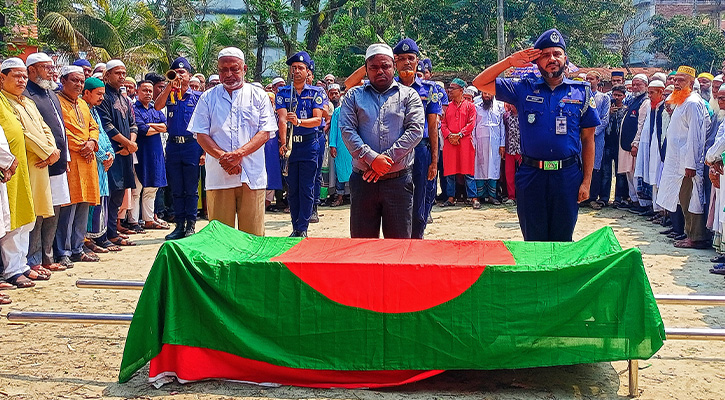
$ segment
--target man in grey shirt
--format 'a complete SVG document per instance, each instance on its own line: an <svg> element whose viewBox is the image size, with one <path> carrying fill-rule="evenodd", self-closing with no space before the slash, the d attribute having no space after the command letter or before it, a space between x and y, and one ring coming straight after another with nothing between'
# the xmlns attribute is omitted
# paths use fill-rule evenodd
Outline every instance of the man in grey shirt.
<svg viewBox="0 0 725 400"><path fill-rule="evenodd" d="M420 97L414 89L393 81L395 69L392 49L384 44L374 44L367 48L365 66L370 82L349 91L342 101L339 120L342 137L353 158L353 173L350 178L351 202L351 238L379 238L381 223L384 238L410 238L412 227L413 184L411 171L414 158L413 148L422 140L425 113Z"/></svg>

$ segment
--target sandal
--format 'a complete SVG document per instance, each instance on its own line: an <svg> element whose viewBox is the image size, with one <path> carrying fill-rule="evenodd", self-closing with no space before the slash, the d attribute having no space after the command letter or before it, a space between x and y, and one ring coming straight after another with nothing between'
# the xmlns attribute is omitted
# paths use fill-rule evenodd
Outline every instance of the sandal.
<svg viewBox="0 0 725 400"><path fill-rule="evenodd" d="M39 273L42 274L49 276L51 275L51 271L41 265L33 265L35 266L31 266L30 269Z"/></svg>
<svg viewBox="0 0 725 400"><path fill-rule="evenodd" d="M447 200L439 205L442 207L455 206L456 203L448 200Z"/></svg>
<svg viewBox="0 0 725 400"><path fill-rule="evenodd" d="M710 259L710 262L715 263L725 263L725 255L721 254L717 254L716 256Z"/></svg>
<svg viewBox="0 0 725 400"><path fill-rule="evenodd" d="M32 280L41 280L46 281L50 279L50 274L41 273L41 272L30 269L23 273L24 276ZM35 274L35 277L31 276Z"/></svg>
<svg viewBox="0 0 725 400"><path fill-rule="evenodd" d="M64 271L68 268L67 267L58 263L53 263L49 264L44 264L43 267L49 271L57 272L58 271Z"/></svg>
<svg viewBox="0 0 725 400"><path fill-rule="evenodd" d="M136 234L136 231L129 229L119 225L117 228L117 233L127 235Z"/></svg>
<svg viewBox="0 0 725 400"><path fill-rule="evenodd" d="M146 233L145 232L144 228L139 225L138 223L135 223L129 226L130 231L131 230L135 233L142 234Z"/></svg>
<svg viewBox="0 0 725 400"><path fill-rule="evenodd" d="M155 221L146 221L144 224L143 229L152 230L152 229L156 230L167 229L169 228L164 228L162 225Z"/></svg>
<svg viewBox="0 0 725 400"><path fill-rule="evenodd" d="M21 273L22 274L17 274L11 277L6 279L7 282L13 285L18 288L27 288L34 287L35 283L30 279Z"/></svg>
<svg viewBox="0 0 725 400"><path fill-rule="evenodd" d="M12 290L16 289L16 286L4 281L0 281L0 290Z"/></svg>
<svg viewBox="0 0 725 400"><path fill-rule="evenodd" d="M115 239L117 240L109 239L109 241L115 245L120 246L136 246L136 244L128 239L124 239L120 237L119 237Z"/></svg>
<svg viewBox="0 0 725 400"><path fill-rule="evenodd" d="M100 258L96 255L92 253L88 253L82 252L80 253L71 255L71 261L76 262L96 262L100 261Z"/></svg>
<svg viewBox="0 0 725 400"><path fill-rule="evenodd" d="M5 305L13 303L9 296L4 294L0 294L0 305Z"/></svg>
<svg viewBox="0 0 725 400"><path fill-rule="evenodd" d="M117 252L122 251L121 247L118 246L109 240L105 241L98 246L100 246L112 252Z"/></svg>
<svg viewBox="0 0 725 400"><path fill-rule="evenodd" d="M715 265L708 271L713 274L725 275L725 263L720 263Z"/></svg>
<svg viewBox="0 0 725 400"><path fill-rule="evenodd" d="M473 199L472 204L472 208L475 209L480 209L481 207L481 205L478 199Z"/></svg>
<svg viewBox="0 0 725 400"><path fill-rule="evenodd" d="M170 227L170 225L165 221L156 217L154 217L154 221L165 229L169 229Z"/></svg>
<svg viewBox="0 0 725 400"><path fill-rule="evenodd" d="M98 245L94 242L94 241L90 240L85 242L85 247L92 252L97 253L107 253L110 251L109 250Z"/></svg>

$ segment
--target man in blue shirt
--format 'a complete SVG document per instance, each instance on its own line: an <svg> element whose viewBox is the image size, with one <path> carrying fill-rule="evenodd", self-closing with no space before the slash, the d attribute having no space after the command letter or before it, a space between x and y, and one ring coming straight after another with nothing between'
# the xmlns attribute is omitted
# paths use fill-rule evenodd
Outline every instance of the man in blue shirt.
<svg viewBox="0 0 725 400"><path fill-rule="evenodd" d="M308 71L312 61L308 53L301 51L289 58L286 62L290 67L293 84L279 88L275 102L278 124L281 155L287 153L287 145L291 146L288 170L288 199L293 228L292 237L306 237L308 228L314 207L315 182L318 174L318 161L319 153L324 151L324 146L320 148L319 129L322 119L323 97L321 88L307 84Z"/></svg>
<svg viewBox="0 0 725 400"><path fill-rule="evenodd" d="M515 105L519 111L522 157L522 164L515 177L519 221L525 241L571 241L578 214L578 203L588 199L594 160L594 130L600 123L595 104L588 82L578 82L567 79L564 74L567 63L565 40L558 30L552 29L543 33L531 48L517 52L483 71L473 82L480 91L495 94L497 99ZM496 77L510 67L525 67L533 60L541 72L542 78L528 77L518 81Z"/></svg>
<svg viewBox="0 0 725 400"><path fill-rule="evenodd" d="M166 148L166 170L169 171L168 182L172 193L174 216L176 227L174 231L166 236L166 240L174 240L189 236L195 232L195 226L198 204L198 185L203 152L192 132L188 131L188 125L196 105L202 93L189 88L189 83L193 69L185 58L179 57L172 64L170 68L176 72L176 78L159 94L154 103L154 108L160 112L165 106L167 110L167 124L168 138Z"/></svg>

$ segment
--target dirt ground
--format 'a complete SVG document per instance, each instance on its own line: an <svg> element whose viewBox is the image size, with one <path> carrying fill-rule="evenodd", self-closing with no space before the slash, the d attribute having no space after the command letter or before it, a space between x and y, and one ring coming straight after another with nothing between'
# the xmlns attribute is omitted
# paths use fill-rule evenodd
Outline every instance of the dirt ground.
<svg viewBox="0 0 725 400"><path fill-rule="evenodd" d="M103 254L101 263L81 263L71 270L55 273L49 282L41 282L33 289L7 291L14 303L3 308L0 323L0 398L21 399L163 398L182 399L270 398L277 399L361 399L380 400L413 399L625 399L628 393L627 362L604 363L534 369L487 371L452 371L418 383L385 390L325 390L288 387L270 388L227 382L206 382L183 385L173 383L156 390L147 383L147 367L126 384L116 383L127 330L127 326L35 323L9 323L4 316L8 311L58 311L132 313L140 291L79 289L74 286L78 278L144 280L167 230L132 236L138 245L116 254ZM672 247L671 241L658 233L662 228L625 211L608 209L598 211L582 209L574 238L580 238L603 226L610 225L625 248L636 246L641 249L650 281L656 294L725 294L725 282L722 276L708 274L713 250L682 250ZM640 361L640 399L725 399L725 348L722 341L669 341L651 360ZM479 211L469 207L433 208L434 223L429 225L427 239L522 239L514 207L486 206ZM667 327L725 327L725 307L661 306L661 312ZM321 223L310 226L309 235L317 237L345 237L349 235L349 207L321 208ZM266 231L269 236L285 236L292 232L288 214L267 213Z"/></svg>

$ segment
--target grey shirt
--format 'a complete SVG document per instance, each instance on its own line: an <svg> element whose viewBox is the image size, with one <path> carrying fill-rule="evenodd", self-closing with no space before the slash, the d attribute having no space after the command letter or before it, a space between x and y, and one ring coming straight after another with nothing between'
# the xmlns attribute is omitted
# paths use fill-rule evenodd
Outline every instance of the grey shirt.
<svg viewBox="0 0 725 400"><path fill-rule="evenodd" d="M361 171L367 171L375 158L381 154L389 156L394 162L389 172L396 172L412 166L414 159L413 149L423 137L425 111L419 95L414 89L393 81L392 85L381 94L369 83L351 90L342 99L339 120L339 124L343 141L352 155L354 168Z"/></svg>

